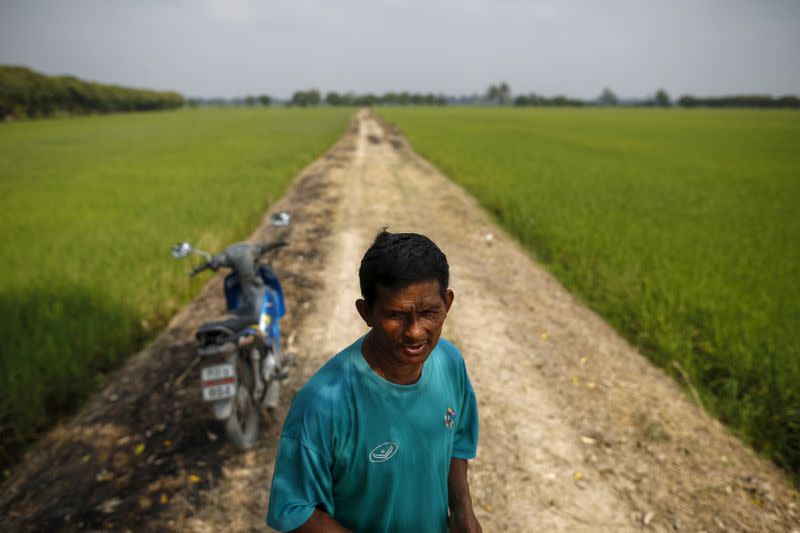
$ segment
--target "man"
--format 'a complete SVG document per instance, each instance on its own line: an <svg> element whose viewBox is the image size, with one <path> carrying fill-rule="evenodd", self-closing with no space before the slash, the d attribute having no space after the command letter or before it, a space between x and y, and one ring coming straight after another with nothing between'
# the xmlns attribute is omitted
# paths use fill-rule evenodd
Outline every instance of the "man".
<svg viewBox="0 0 800 533"><path fill-rule="evenodd" d="M451 343L440 338L442 327L455 295L448 287L449 273L446 255L426 236L409 233L393 234L383 230L362 258L359 275L363 299L356 300L357 311L370 329L366 335L328 361L297 394L282 428L266 523L281 531L314 532L436 532L451 531L478 532L482 531L473 511L467 478L467 460L475 457L478 437L477 405L461 354Z"/></svg>

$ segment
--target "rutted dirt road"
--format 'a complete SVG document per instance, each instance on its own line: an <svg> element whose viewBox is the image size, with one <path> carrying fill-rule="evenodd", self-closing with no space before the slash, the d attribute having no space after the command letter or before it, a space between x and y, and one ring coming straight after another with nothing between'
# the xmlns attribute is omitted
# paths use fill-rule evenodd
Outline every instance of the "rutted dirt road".
<svg viewBox="0 0 800 533"><path fill-rule="evenodd" d="M254 451L236 455L220 436L220 428L208 422L200 397L190 335L197 323L221 311L219 277L212 281L198 300L176 317L159 340L132 360L79 417L50 434L4 485L0 505L3 529L222 530L262 530L280 424L294 392L329 357L365 332L352 304L358 296L357 269L361 256L380 227L428 234L448 255L456 299L443 333L461 347L479 402L481 433L477 459L471 462L470 479L476 511L485 531L800 531L800 499L779 470L750 452L597 317L578 302L487 217L472 198L412 152L400 134L362 111L348 134L329 153L302 173L286 198L272 209L292 211L294 224L284 233L293 243L274 263L285 282L290 314L284 328L299 362L284 390L275 422L264 428L262 445ZM278 236L266 224L253 237Z"/></svg>

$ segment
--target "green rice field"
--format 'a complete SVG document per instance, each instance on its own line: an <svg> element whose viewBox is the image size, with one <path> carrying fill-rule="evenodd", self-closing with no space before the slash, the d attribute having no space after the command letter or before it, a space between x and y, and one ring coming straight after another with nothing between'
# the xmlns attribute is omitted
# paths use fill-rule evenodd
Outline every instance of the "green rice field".
<svg viewBox="0 0 800 533"><path fill-rule="evenodd" d="M704 405L760 451L796 474L800 473L800 271L800 114L792 111L639 109L449 109L381 109L379 114L399 126L419 152L479 199L483 206L566 285L656 362L684 384L676 365L686 370Z"/></svg>
<svg viewBox="0 0 800 533"><path fill-rule="evenodd" d="M282 196L293 176L345 133L352 109L201 109L195 110L47 120L0 124L0 334L3 340L0 356L0 463L11 459L9 453L56 418L74 410L102 380L102 375L158 331L173 313L202 286L203 281L187 282L188 264L175 261L169 253L172 243L189 239L200 247L215 250L233 241L245 238L257 225L270 203Z"/></svg>

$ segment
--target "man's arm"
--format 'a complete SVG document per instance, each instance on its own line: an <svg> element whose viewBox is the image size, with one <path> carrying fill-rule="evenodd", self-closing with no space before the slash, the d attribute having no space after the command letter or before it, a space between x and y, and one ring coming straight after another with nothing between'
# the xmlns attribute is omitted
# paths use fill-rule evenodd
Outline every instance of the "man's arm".
<svg viewBox="0 0 800 533"><path fill-rule="evenodd" d="M323 510L316 508L308 520L301 526L290 533L351 533L342 526L334 519Z"/></svg>
<svg viewBox="0 0 800 533"><path fill-rule="evenodd" d="M449 525L450 532L469 533L482 533L481 527L473 511L471 496L468 483L467 474L468 465L467 460L453 457L451 460L448 477L448 495L450 512Z"/></svg>

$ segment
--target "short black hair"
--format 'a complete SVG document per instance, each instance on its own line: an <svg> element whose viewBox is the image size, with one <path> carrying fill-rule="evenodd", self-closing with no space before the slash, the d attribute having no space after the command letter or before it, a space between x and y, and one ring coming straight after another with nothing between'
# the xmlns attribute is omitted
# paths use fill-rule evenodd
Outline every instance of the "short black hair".
<svg viewBox="0 0 800 533"><path fill-rule="evenodd" d="M433 280L438 281L442 298L444 299L449 281L449 266L445 255L434 242L424 235L413 233L391 233L384 227L378 234L362 259L359 271L359 278L362 295L370 308L374 305L378 285L393 289L399 289L418 282Z"/></svg>

